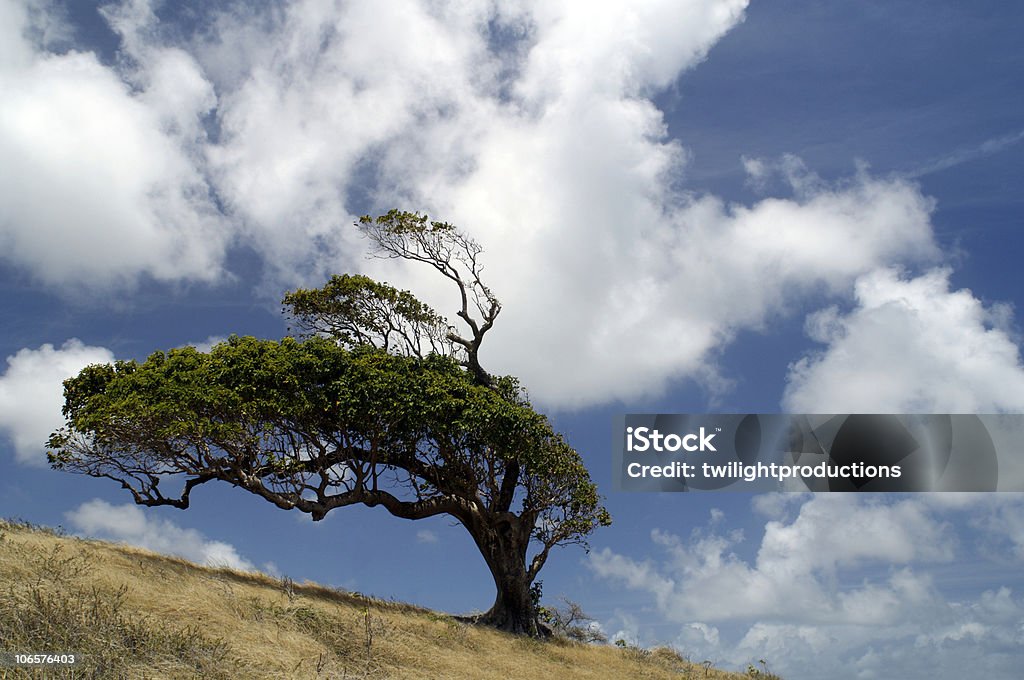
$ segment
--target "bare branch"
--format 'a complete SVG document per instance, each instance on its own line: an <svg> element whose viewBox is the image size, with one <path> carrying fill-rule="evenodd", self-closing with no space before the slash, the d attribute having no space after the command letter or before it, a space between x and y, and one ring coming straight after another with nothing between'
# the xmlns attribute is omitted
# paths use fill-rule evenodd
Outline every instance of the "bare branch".
<svg viewBox="0 0 1024 680"><path fill-rule="evenodd" d="M432 221L425 215L393 210L375 219L365 216L359 220L359 226L374 245L374 255L387 258L398 258L425 263L434 268L455 285L459 293L460 305L457 315L470 329L470 338L463 337L452 330L445 336L447 340L464 348L466 353L464 364L474 375L480 384L489 385L492 379L479 362L479 351L484 336L492 327L501 309L501 304L481 279L483 268L478 258L483 249L477 242L448 223Z"/></svg>

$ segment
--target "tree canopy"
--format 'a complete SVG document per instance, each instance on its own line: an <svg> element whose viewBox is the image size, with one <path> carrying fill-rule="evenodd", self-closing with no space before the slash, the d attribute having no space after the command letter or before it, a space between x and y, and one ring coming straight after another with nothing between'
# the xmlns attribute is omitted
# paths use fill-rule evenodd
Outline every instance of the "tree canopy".
<svg viewBox="0 0 1024 680"><path fill-rule="evenodd" d="M594 529L611 521L579 455L530 404L515 377L489 375L479 363L480 345L502 308L481 279L480 247L456 228L418 214L393 211L376 219L363 218L359 224L379 255L427 263L455 285L460 299L456 314L466 332L460 335L456 327L410 294L362 275L336 275L322 288L290 292L283 303L302 335L269 341L235 336L203 353L191 347L155 352L144 362L125 361L88 367L65 383L65 426L49 438L52 467L116 481L141 505L188 508L193 488L215 480L225 481L287 509L297 509L319 520L336 508L356 504L380 506L399 518L419 519L442 514L452 516L469 531L492 573L497 591L495 603L481 620L509 631L538 634L537 611L530 589L554 546L584 543Z"/></svg>

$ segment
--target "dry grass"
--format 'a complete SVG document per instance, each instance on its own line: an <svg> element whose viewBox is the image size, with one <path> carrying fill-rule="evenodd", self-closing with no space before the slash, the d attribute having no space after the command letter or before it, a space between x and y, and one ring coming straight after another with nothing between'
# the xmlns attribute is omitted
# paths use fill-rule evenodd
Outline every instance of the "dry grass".
<svg viewBox="0 0 1024 680"><path fill-rule="evenodd" d="M509 680L519 678L557 678L563 680L623 678L737 680L748 676L721 671L688 661L668 648L645 650L634 647L590 646L558 640L546 642L516 637L462 623L451 617L408 605L384 602L311 584L296 584L262 575L207 568L134 548L71 538L17 523L0 523L0 651L75 652L86 656L86 664L62 675L32 673L0 667L0 678L30 677L119 678L348 678Z"/></svg>

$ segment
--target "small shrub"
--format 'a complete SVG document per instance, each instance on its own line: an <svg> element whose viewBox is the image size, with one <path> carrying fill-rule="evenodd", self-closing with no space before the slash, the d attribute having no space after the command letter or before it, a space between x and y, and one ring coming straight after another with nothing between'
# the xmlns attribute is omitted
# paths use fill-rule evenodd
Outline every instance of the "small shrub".
<svg viewBox="0 0 1024 680"><path fill-rule="evenodd" d="M607 636L597 627L596 622L592 617L585 613L580 605L573 601L563 597L561 606L540 608L542 621L548 625L555 637L582 643L593 643L602 644L607 642Z"/></svg>
<svg viewBox="0 0 1024 680"><path fill-rule="evenodd" d="M642 647L637 643L633 643L629 642L624 639L617 639L614 644L621 649L628 658L638 662L648 660L651 656L651 651Z"/></svg>
<svg viewBox="0 0 1024 680"><path fill-rule="evenodd" d="M773 673L769 670L767 662L763 659L758 660L759 669L754 663L748 664L746 674L752 678L757 678L757 680L782 680L781 677Z"/></svg>

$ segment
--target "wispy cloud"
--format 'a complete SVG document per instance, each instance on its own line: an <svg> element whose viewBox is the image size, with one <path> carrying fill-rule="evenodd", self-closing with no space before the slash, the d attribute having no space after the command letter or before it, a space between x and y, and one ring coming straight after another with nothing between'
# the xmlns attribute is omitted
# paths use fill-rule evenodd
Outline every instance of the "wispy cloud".
<svg viewBox="0 0 1024 680"><path fill-rule="evenodd" d="M439 542L439 538L435 532L427 529L417 530L416 537L417 542L423 544L435 544Z"/></svg>
<svg viewBox="0 0 1024 680"><path fill-rule="evenodd" d="M930 160L917 168L900 175L908 179L914 179L948 169L964 163L995 154L1015 145L1024 140L1024 130L1015 132L991 138L979 144L961 148L943 156Z"/></svg>

